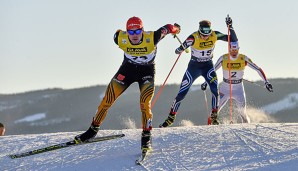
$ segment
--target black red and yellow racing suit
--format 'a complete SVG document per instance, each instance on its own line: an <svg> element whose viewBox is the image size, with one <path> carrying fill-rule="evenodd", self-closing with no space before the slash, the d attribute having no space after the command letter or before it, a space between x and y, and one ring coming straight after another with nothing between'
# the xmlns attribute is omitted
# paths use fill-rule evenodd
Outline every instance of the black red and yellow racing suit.
<svg viewBox="0 0 298 171"><path fill-rule="evenodd" d="M98 107L94 121L100 125L107 115L108 109L112 106L115 101L132 83L136 82L139 84L140 94L140 107L142 115L142 124L143 130L152 130L152 121L153 115L151 109L151 100L154 94L154 89L155 67L154 61L156 54L157 50L156 46L160 40L164 38L170 31L167 24L155 31L144 31L140 43L136 45L132 45L128 37L128 32L119 30L114 34L114 41L124 52L124 59L119 69L110 82L105 93L105 95L102 101Z"/></svg>

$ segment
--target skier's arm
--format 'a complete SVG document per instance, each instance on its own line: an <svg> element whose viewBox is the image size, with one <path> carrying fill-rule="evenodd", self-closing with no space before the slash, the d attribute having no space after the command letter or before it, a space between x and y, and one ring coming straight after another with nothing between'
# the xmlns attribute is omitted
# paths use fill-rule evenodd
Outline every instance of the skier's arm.
<svg viewBox="0 0 298 171"><path fill-rule="evenodd" d="M252 60L246 56L245 55L245 60L247 65L251 68L258 72L259 75L262 79L264 83L266 88L269 92L273 92L273 87L269 82L267 79L265 74L262 69L252 62Z"/></svg>
<svg viewBox="0 0 298 171"><path fill-rule="evenodd" d="M176 54L180 54L182 52L186 49L194 44L195 38L194 39L193 35L191 35L182 43L183 45L184 46L180 45L175 51Z"/></svg>
<svg viewBox="0 0 298 171"><path fill-rule="evenodd" d="M229 29L230 33L230 41L233 42L237 42L238 40L238 39L235 32L233 27L232 24L232 19L228 16L226 19L226 24ZM228 35L220 33L221 32L215 31L218 40L228 41Z"/></svg>
<svg viewBox="0 0 298 171"><path fill-rule="evenodd" d="M254 63L253 63L251 59L246 56L245 57L245 61L248 66L254 70L258 72L259 75L262 79L264 83L268 82L265 74L261 68L259 67Z"/></svg>
<svg viewBox="0 0 298 171"><path fill-rule="evenodd" d="M214 66L216 72L222 65L223 55L222 56L221 55L217 61Z"/></svg>
<svg viewBox="0 0 298 171"><path fill-rule="evenodd" d="M180 26L177 24L173 25L171 24L167 24L157 30L155 31L154 32L154 45L155 45L161 40L168 34L170 33L173 34L178 34L180 31Z"/></svg>
<svg viewBox="0 0 298 171"><path fill-rule="evenodd" d="M222 33L218 31L215 31L216 35L218 40L226 41L227 43L228 39L228 35ZM233 42L237 42L238 40L237 36L233 28L234 27L230 27L230 41Z"/></svg>
<svg viewBox="0 0 298 171"><path fill-rule="evenodd" d="M118 29L114 35L114 40L115 44L119 45L118 44L118 39L119 33L121 30L119 28L119 31Z"/></svg>

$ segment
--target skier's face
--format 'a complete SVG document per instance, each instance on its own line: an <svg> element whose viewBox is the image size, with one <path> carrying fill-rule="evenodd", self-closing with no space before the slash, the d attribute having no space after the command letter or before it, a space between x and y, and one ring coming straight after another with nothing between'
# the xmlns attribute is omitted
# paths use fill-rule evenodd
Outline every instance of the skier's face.
<svg viewBox="0 0 298 171"><path fill-rule="evenodd" d="M230 52L231 57L236 58L238 55L239 49L231 49Z"/></svg>
<svg viewBox="0 0 298 171"><path fill-rule="evenodd" d="M204 35L200 34L200 36L203 40L207 40L208 39L210 35Z"/></svg>
<svg viewBox="0 0 298 171"><path fill-rule="evenodd" d="M142 29L137 28L133 28L129 30L127 30L128 34L128 36L132 44L139 44L139 43L142 38L143 29L141 28Z"/></svg>

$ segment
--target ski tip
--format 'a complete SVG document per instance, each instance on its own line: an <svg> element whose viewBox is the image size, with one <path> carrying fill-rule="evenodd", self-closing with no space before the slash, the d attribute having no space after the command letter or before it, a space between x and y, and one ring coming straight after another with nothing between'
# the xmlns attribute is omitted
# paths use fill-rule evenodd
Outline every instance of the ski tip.
<svg viewBox="0 0 298 171"><path fill-rule="evenodd" d="M19 158L15 155L9 155L7 156L11 159L14 159Z"/></svg>
<svg viewBox="0 0 298 171"><path fill-rule="evenodd" d="M137 159L135 162L136 165L142 165L142 160Z"/></svg>
<svg viewBox="0 0 298 171"><path fill-rule="evenodd" d="M137 159L135 162L136 165L141 165L141 164Z"/></svg>

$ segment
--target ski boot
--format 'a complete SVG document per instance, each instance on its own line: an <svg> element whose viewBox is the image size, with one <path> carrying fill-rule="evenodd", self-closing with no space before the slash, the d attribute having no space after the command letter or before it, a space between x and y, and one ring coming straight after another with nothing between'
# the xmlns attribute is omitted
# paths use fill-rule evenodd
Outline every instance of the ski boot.
<svg viewBox="0 0 298 171"><path fill-rule="evenodd" d="M165 121L165 122L159 125L160 128L171 126L174 122L176 118L176 114L174 114L170 113L168 117Z"/></svg>
<svg viewBox="0 0 298 171"><path fill-rule="evenodd" d="M99 125L98 123L94 121L94 118L91 124L91 125L87 131L83 133L76 136L75 136L74 140L76 144L84 142L95 137L99 129Z"/></svg>
<svg viewBox="0 0 298 171"><path fill-rule="evenodd" d="M147 151L152 149L152 141L151 132L149 131L143 130L141 140L141 147L142 151L147 150Z"/></svg>
<svg viewBox="0 0 298 171"><path fill-rule="evenodd" d="M150 130L146 131L147 130L143 130L141 140L141 151L142 149L141 156L134 162L138 165L142 165L142 164L147 157L148 155L152 150L152 139Z"/></svg>
<svg viewBox="0 0 298 171"><path fill-rule="evenodd" d="M210 117L211 119L211 125L219 125L219 123L217 119L218 115L217 113L217 109L212 109L212 112Z"/></svg>

